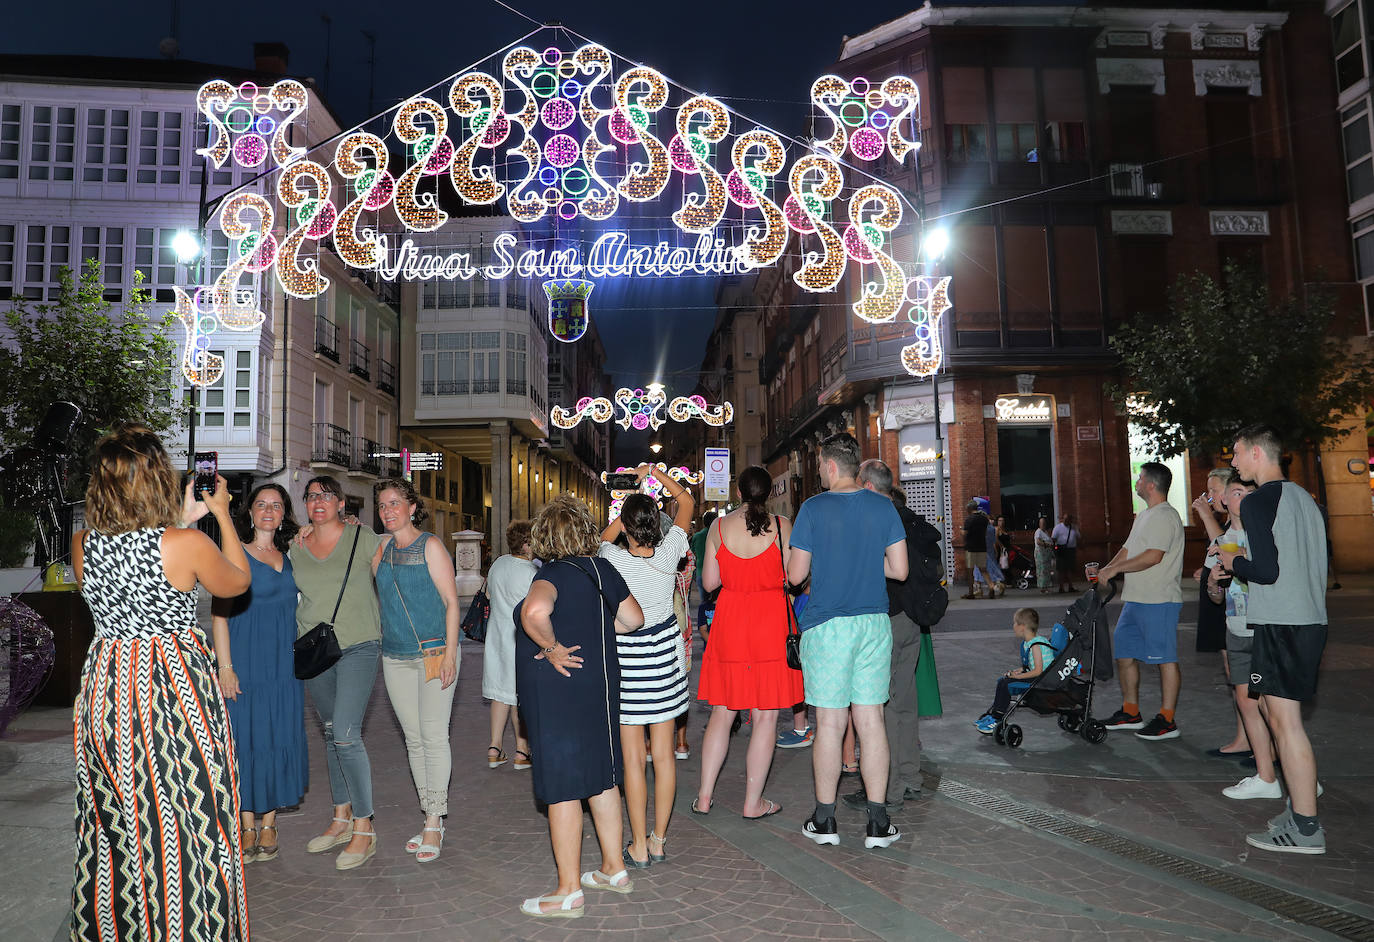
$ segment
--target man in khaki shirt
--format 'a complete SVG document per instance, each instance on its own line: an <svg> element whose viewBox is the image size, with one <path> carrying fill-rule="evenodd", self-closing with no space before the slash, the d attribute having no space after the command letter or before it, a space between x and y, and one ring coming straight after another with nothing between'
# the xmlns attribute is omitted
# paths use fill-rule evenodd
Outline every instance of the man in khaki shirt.
<svg viewBox="0 0 1374 942"><path fill-rule="evenodd" d="M1124 705L1105 724L1111 730L1134 730L1139 738L1150 740L1176 739L1180 734L1174 719L1182 679L1177 656L1177 630L1182 601L1180 581L1184 540L1182 520L1166 499L1173 476L1167 467L1154 461L1141 465L1135 492L1148 506L1136 517L1125 545L1099 573L1099 580L1107 580L1124 573L1123 608L1116 625L1113 640ZM1139 701L1139 663L1159 665L1161 685L1161 710L1147 725L1141 718Z"/></svg>

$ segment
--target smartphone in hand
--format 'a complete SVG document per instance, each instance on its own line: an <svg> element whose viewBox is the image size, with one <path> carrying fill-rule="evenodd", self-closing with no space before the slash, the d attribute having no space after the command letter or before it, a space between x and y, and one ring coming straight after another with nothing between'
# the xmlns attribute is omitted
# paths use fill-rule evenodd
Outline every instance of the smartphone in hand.
<svg viewBox="0 0 1374 942"><path fill-rule="evenodd" d="M218 456L216 450L207 452L195 452L193 460L193 464L195 476L194 485L194 491L198 499L202 491L215 492L216 486Z"/></svg>
<svg viewBox="0 0 1374 942"><path fill-rule="evenodd" d="M640 478L635 472L607 472L605 483L608 490L638 491L640 486Z"/></svg>

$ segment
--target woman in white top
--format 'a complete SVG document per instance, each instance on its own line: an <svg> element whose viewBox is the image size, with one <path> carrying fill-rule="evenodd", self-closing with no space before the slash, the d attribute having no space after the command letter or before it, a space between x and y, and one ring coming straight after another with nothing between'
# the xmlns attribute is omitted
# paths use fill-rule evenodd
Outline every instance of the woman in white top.
<svg viewBox="0 0 1374 942"><path fill-rule="evenodd" d="M674 719L688 708L687 674L680 653L682 639L672 606L678 564L689 548L686 530L693 516L694 499L676 480L645 463L635 471L641 481L651 473L676 502L676 516L666 534L661 531L658 507L647 494L632 494L624 500L620 516L603 531L600 555L608 559L624 579L644 613L644 628L616 637L621 670L620 717L624 771L624 793L633 838L622 855L627 866L641 869L665 860L664 845L675 796ZM644 726L648 726L655 771L655 829L647 830L648 804ZM628 550L613 543L623 531Z"/></svg>
<svg viewBox="0 0 1374 942"><path fill-rule="evenodd" d="M490 567L486 582L490 613L483 657L482 696L491 700L490 735L487 763L494 770L509 759L501 746L508 721L514 719L516 742L514 770L530 769L531 759L528 740L517 711L510 709L517 704L514 649L515 639L514 609L527 594L538 567L534 562L530 539L532 525L530 520L514 520L506 527L505 538L511 553L499 557Z"/></svg>

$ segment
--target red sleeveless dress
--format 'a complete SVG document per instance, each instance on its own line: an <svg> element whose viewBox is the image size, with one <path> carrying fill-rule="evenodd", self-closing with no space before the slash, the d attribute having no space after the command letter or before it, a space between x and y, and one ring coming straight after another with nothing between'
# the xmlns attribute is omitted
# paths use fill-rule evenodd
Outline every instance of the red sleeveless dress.
<svg viewBox="0 0 1374 942"><path fill-rule="evenodd" d="M784 577L781 557L776 543L755 557L743 558L733 555L722 542L716 553L722 584L700 672L698 698L734 710L790 708L804 699L802 673L787 667L785 646L788 624L786 608L790 603L782 589Z"/></svg>

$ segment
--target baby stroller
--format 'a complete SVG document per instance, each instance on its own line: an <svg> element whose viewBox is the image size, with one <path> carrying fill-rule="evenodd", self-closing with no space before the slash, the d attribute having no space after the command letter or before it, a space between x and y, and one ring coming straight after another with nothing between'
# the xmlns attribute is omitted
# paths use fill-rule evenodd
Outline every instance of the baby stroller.
<svg viewBox="0 0 1374 942"><path fill-rule="evenodd" d="M1055 624L1050 640L1057 653L1050 665L1037 677L1029 681L1010 685L1013 701L994 729L995 742L1016 748L1023 742L1022 727L1008 721L1019 707L1026 706L1039 715L1057 714L1060 728L1098 745L1108 736L1105 723L1090 716L1095 681L1110 680L1114 674L1111 640L1105 608L1117 592L1115 585L1108 583L1105 596L1094 585L1069 607L1061 624Z"/></svg>
<svg viewBox="0 0 1374 942"><path fill-rule="evenodd" d="M1034 585L1036 578L1036 569L1033 556L1012 542L1008 552L1008 564L1004 569L1005 581L1019 589L1029 589Z"/></svg>

